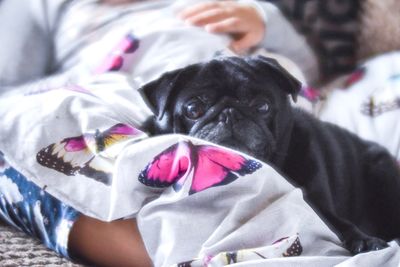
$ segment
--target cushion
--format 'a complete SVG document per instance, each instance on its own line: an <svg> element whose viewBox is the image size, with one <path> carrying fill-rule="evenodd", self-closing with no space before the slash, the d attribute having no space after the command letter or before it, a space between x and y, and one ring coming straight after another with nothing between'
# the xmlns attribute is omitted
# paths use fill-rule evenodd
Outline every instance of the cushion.
<svg viewBox="0 0 400 267"><path fill-rule="evenodd" d="M290 21L294 24L298 31L305 35L309 43L316 52L320 62L321 74L323 80L327 80L342 74L353 70L357 62L357 37L359 29L358 17L360 9L360 0L348 0L344 1L336 0L269 0L280 8Z"/></svg>

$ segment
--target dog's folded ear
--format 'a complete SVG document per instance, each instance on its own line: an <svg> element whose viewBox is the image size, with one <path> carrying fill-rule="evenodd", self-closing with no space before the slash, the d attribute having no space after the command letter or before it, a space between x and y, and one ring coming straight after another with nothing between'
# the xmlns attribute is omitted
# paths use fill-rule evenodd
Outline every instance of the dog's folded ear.
<svg viewBox="0 0 400 267"><path fill-rule="evenodd" d="M158 133L164 132L164 130L170 129L172 121L171 122L170 114L166 113L166 109L168 105L169 99L179 75L179 70L163 74L161 77L143 86L139 90L144 97L144 99L154 114L154 117L151 122L149 121L147 122L147 126L149 130ZM152 125L148 124L151 123Z"/></svg>
<svg viewBox="0 0 400 267"><path fill-rule="evenodd" d="M153 112L155 116L152 128L156 127L155 132L159 133L170 132L174 129L174 124L171 112L168 112L171 100L179 90L175 90L175 89L183 86L188 81L192 80L201 66L198 64L194 64L181 69L179 69L167 72L157 79L150 82L141 87L139 90L150 108Z"/></svg>
<svg viewBox="0 0 400 267"><path fill-rule="evenodd" d="M263 75L268 75L268 78L271 78L276 81L280 89L284 90L286 93L291 95L294 101L297 101L297 96L301 89L302 85L300 81L299 81L278 63L275 59L262 56L253 56L255 57L250 57L246 59L247 63L253 68L255 72L262 76Z"/></svg>
<svg viewBox="0 0 400 267"><path fill-rule="evenodd" d="M162 117L168 102L169 97L175 85L175 83L178 78L179 74L179 70L163 74L161 77L146 84L139 89L139 90L147 101L149 106L157 117Z"/></svg>

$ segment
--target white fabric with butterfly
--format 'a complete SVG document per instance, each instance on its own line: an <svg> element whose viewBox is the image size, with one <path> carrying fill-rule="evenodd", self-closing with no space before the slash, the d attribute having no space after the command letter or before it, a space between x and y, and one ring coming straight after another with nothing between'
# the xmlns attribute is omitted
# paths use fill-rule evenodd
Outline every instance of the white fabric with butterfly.
<svg viewBox="0 0 400 267"><path fill-rule="evenodd" d="M379 264L386 261L397 264L400 260L396 243L384 250L351 257L341 245L339 240L304 201L301 192L266 164L241 153L196 139L179 135L169 135L150 138L138 128L148 111L140 102L124 77L117 74L104 74L102 79L93 84L66 87L48 91L14 96L0 99L1 130L0 149L7 161L44 190L82 213L105 220L132 217L136 217L142 237L155 266L169 266L190 261L192 265L177 265L182 266L221 266L234 263L244 262L245 266L273 266L285 264L295 264L299 266L314 266L343 264L349 266L362 266L372 258Z"/></svg>
<svg viewBox="0 0 400 267"><path fill-rule="evenodd" d="M108 221L121 218L136 217L143 240L155 266L190 266L183 263L211 266L221 266L236 263L236 266L398 266L400 255L397 244L390 244L389 248L352 257L341 246L339 240L304 201L300 190L294 187L271 167L242 153L181 135L170 135L150 138L139 127L151 113L135 89L141 84L154 78L168 68L151 69L155 61L161 66L171 61L170 69L180 67L182 62L188 63L213 57L218 51L208 50L196 58L191 55L184 55L181 62L172 62L181 48L163 46L170 36L162 34L159 40L151 34L138 34L122 26L117 32L104 35L103 43L99 42L76 54L91 60L82 65L73 63L79 62L79 57L60 63L65 69L86 77L73 85L50 87L32 87L0 97L0 150L7 162L45 191L84 214ZM140 50L140 44L158 44L153 47L159 53ZM215 38L216 48L225 47L227 40L223 37ZM203 33L196 31L191 37L204 37ZM142 59L140 64L133 64L136 55ZM77 5L91 1L74 1ZM197 46L204 49L204 43L198 42ZM75 28L66 24L66 28L70 30ZM159 46L169 53L162 53ZM109 73L115 69L120 73ZM140 71L141 75L133 76Z"/></svg>

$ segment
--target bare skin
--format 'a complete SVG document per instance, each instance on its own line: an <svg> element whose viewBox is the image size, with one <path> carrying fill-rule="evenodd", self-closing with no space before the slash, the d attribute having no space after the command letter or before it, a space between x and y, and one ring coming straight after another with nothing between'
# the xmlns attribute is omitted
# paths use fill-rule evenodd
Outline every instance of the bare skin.
<svg viewBox="0 0 400 267"><path fill-rule="evenodd" d="M96 219L81 215L72 228L69 239L69 247L72 257L95 266L108 267L143 267L152 266L152 263L148 255L137 227L136 220L132 219L126 220L118 220L111 222L104 222Z"/></svg>
<svg viewBox="0 0 400 267"><path fill-rule="evenodd" d="M231 49L238 53L241 53L259 44L263 40L265 29L265 24L263 19L254 6L242 4L234 1L219 1L217 2L203 2L192 6L183 10L179 15L183 20L193 25L205 28L208 32L215 33L225 33L230 34L233 38L231 45Z"/></svg>

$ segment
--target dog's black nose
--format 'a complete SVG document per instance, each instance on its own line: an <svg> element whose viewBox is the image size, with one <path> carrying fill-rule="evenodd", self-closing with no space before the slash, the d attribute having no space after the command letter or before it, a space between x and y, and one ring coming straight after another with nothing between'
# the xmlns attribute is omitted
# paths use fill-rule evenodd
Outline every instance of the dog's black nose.
<svg viewBox="0 0 400 267"><path fill-rule="evenodd" d="M237 111L233 108L226 108L220 113L218 118L220 122L222 122L226 124L229 124L233 122L233 120L237 120L239 115L238 111Z"/></svg>
<svg viewBox="0 0 400 267"><path fill-rule="evenodd" d="M225 109L220 113L218 118L220 122L228 123L229 117L229 115L231 108L227 108L229 109Z"/></svg>

